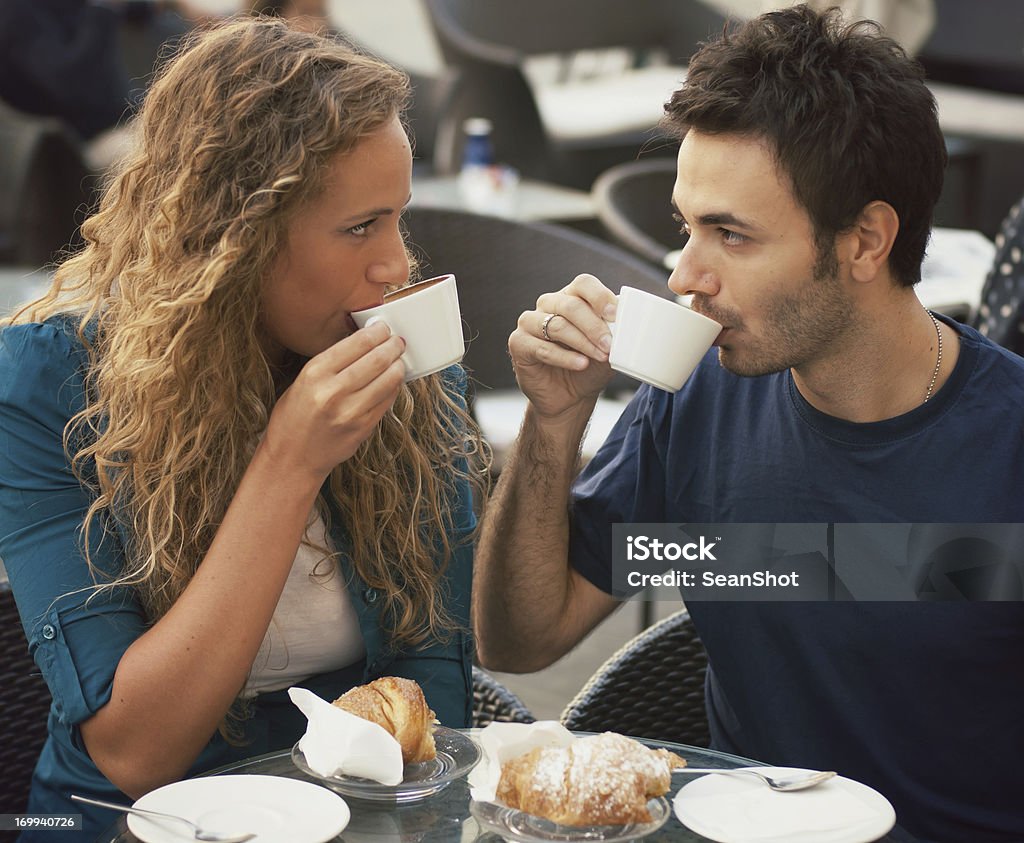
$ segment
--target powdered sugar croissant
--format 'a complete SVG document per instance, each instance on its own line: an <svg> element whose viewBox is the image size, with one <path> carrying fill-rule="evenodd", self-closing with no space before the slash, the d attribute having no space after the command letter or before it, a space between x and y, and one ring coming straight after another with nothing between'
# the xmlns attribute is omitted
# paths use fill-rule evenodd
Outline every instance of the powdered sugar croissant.
<svg viewBox="0 0 1024 843"><path fill-rule="evenodd" d="M421 688L415 681L398 677L382 677L366 685L355 686L332 703L354 715L378 724L395 737L401 747L403 762L409 764L432 760L437 756L433 735L435 715L427 704Z"/></svg>
<svg viewBox="0 0 1024 843"><path fill-rule="evenodd" d="M507 806L569 826L614 825L649 822L652 818L646 804L650 798L664 795L671 786L671 770L687 764L682 758L664 749L652 750L632 739L610 732L579 739L565 747L540 747L503 764L496 797Z"/></svg>

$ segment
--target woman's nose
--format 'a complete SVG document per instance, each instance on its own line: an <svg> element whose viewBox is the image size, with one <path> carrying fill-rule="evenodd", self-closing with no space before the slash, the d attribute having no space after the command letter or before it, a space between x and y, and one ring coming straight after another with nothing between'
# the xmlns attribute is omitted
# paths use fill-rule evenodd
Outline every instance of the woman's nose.
<svg viewBox="0 0 1024 843"><path fill-rule="evenodd" d="M372 283L394 286L404 285L408 280L410 272L410 265L409 256L404 239L400 232L396 230L382 245L381 251L377 254L367 269L367 278Z"/></svg>

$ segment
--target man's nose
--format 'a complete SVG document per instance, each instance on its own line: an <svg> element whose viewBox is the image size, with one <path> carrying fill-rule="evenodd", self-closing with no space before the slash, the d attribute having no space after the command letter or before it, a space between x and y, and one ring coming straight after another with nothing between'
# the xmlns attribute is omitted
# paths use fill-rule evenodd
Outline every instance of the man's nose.
<svg viewBox="0 0 1024 843"><path fill-rule="evenodd" d="M692 235L680 253L668 283L669 288L678 295L685 296L700 293L709 296L717 294L720 288L720 284L717 273L714 269L703 257Z"/></svg>

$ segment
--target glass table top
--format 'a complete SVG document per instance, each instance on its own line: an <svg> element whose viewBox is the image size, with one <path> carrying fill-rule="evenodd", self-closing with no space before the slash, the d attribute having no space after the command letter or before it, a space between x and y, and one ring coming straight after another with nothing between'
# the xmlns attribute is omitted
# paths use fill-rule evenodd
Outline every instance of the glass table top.
<svg viewBox="0 0 1024 843"><path fill-rule="evenodd" d="M459 843L500 843L502 837L484 830L470 812L469 784L463 777L438 793L422 801L407 805L398 805L345 798L351 810L351 822L334 841L348 843L379 843L401 841L405 843L438 843L452 841ZM321 783L299 771L293 762L290 751L280 751L256 757L212 771L207 775L228 774L254 774L278 776ZM678 753L693 767L725 769L758 764L751 760L711 750L645 739L641 742L652 748L666 748ZM641 839L655 843L704 843L708 839L688 829L673 814L662 828ZM121 817L100 840L104 843L140 843L127 828L125 819ZM666 798L670 804L677 791L693 779L686 776L675 776ZM903 843L910 840L895 828L890 834L880 839L884 843ZM468 730L470 736L477 730Z"/></svg>

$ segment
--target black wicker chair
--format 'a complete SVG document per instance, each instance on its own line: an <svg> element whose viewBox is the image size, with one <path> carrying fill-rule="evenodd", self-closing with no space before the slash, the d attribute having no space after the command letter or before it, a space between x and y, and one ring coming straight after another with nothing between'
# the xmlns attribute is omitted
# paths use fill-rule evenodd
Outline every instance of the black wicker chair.
<svg viewBox="0 0 1024 843"><path fill-rule="evenodd" d="M6 580L0 580L0 721L0 805L0 813L25 813L32 774L47 733L47 716L51 700L49 691L28 653L28 647L13 597Z"/></svg>
<svg viewBox="0 0 1024 843"><path fill-rule="evenodd" d="M613 731L628 735L704 747L709 745L710 738L704 702L704 680L707 664L706 655L687 611L680 611L656 624L631 640L598 669L561 715L561 722L569 729L587 731Z"/></svg>
<svg viewBox="0 0 1024 843"><path fill-rule="evenodd" d="M521 700L511 691L482 669L474 666L472 670L473 682L473 708L472 725L478 729L495 722L533 723L535 718Z"/></svg>
<svg viewBox="0 0 1024 843"><path fill-rule="evenodd" d="M616 293L621 285L637 287L664 297L672 296L667 287L667 272L653 267L629 253L599 239L562 226L540 223L528 223L458 211L413 207L406 217L410 243L425 277L452 271L458 279L459 297L468 342L465 363L475 382L474 389L517 389L507 350L507 340L522 312L533 307L539 294L560 289L580 273L589 272L602 279ZM636 382L624 376L617 376L607 389L610 393L636 390Z"/></svg>
<svg viewBox="0 0 1024 843"><path fill-rule="evenodd" d="M601 174L595 182L592 190L599 220L614 240L659 267L663 267L665 257L668 253L683 246L683 238L679 233L679 225L672 217L671 199L676 175L676 163L674 159L657 158L627 162L613 167Z"/></svg>

